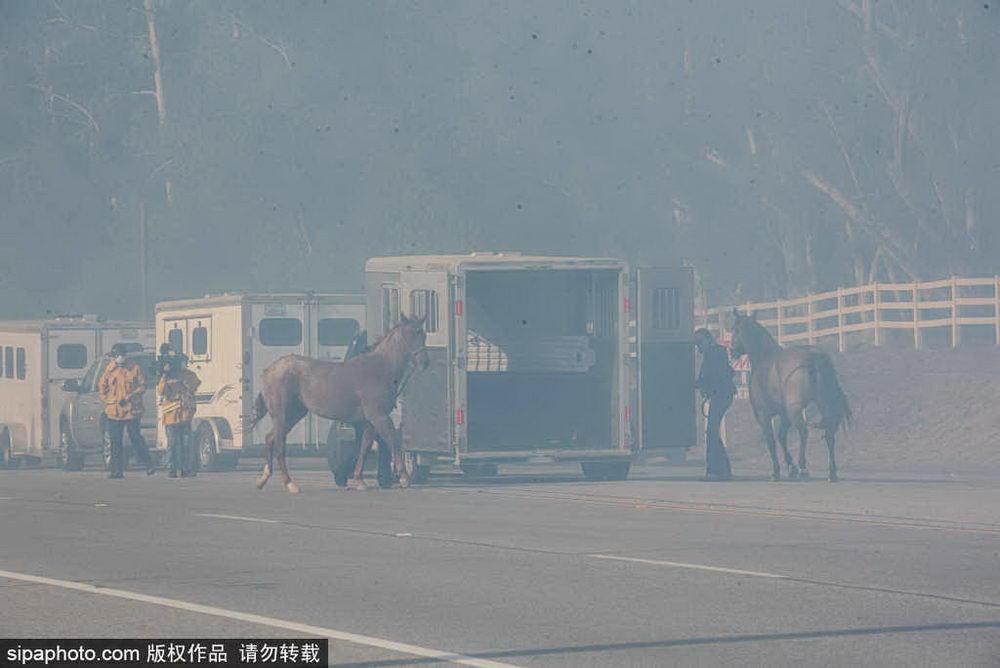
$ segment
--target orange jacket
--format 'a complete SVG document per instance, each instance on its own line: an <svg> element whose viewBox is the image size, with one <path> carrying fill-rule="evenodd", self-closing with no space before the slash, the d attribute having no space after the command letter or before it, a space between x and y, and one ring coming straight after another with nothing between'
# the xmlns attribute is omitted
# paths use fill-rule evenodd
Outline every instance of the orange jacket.
<svg viewBox="0 0 1000 668"><path fill-rule="evenodd" d="M119 421L129 420L140 417L143 412L143 405L142 396L145 390L145 378L139 365L133 361L128 360L120 367L114 360L107 366L98 383L99 397L105 408L105 414L109 419ZM125 404L121 405L123 399Z"/></svg>
<svg viewBox="0 0 1000 668"><path fill-rule="evenodd" d="M196 410L195 393L201 382L195 373L189 369L182 369L178 378L161 377L157 386L157 392L160 396L159 404L163 425L169 425L190 422L194 417Z"/></svg>

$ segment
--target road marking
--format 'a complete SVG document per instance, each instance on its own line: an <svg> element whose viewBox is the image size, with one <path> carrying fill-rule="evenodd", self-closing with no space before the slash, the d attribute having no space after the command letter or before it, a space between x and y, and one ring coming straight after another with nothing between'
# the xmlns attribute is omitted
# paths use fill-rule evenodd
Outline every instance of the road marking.
<svg viewBox="0 0 1000 668"><path fill-rule="evenodd" d="M194 513L194 516L209 518L225 519L250 522L273 524L280 524L280 521L271 519L242 516L210 513Z"/></svg>
<svg viewBox="0 0 1000 668"><path fill-rule="evenodd" d="M788 577L783 575L770 573L718 567L689 563L621 556L600 554L589 554L588 557L596 559L620 561L698 570L756 577L778 579L788 579Z"/></svg>
<svg viewBox="0 0 1000 668"><path fill-rule="evenodd" d="M599 554L588 554L587 558L635 563L689 569L745 576L780 580L791 583L807 584L817 586L925 598L996 608L1000 608L1000 603L993 601L964 598L918 591L849 583L764 572L751 571L698 564L613 555Z"/></svg>
<svg viewBox="0 0 1000 668"><path fill-rule="evenodd" d="M0 578L4 578L141 602L192 612L293 631L315 636L383 649L395 652L463 665L485 668L518 668L513 665L454 653L321 627L173 599L112 588L100 587L84 583L0 570Z"/></svg>

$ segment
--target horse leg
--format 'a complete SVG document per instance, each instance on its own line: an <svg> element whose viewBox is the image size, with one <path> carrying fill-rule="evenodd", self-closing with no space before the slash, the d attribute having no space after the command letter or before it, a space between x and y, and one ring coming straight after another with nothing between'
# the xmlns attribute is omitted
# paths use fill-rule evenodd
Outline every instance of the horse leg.
<svg viewBox="0 0 1000 668"><path fill-rule="evenodd" d="M288 470L286 457L287 441L287 435L294 427L308 412L302 404L296 399L286 410L283 428L279 433L280 437L276 439L278 463L282 480L287 491L292 494L296 494L300 493L300 489L297 484L292 481Z"/></svg>
<svg viewBox="0 0 1000 668"><path fill-rule="evenodd" d="M354 476L348 482L348 488L363 491L368 488L363 479L363 470L365 461L374 441L374 432L372 426L366 423L363 431L355 465Z"/></svg>
<svg viewBox="0 0 1000 668"><path fill-rule="evenodd" d="M790 421L784 416L779 417L779 425L778 440L781 446L784 457L785 463L788 469L788 474L790 479L796 479L798 476L798 470L795 465L787 444L788 434L790 427Z"/></svg>
<svg viewBox="0 0 1000 668"><path fill-rule="evenodd" d="M382 447L389 446L393 455L393 460L397 468L399 474L400 486L404 488L409 487L410 483L409 477L402 465L400 454L400 450L399 435L391 419L388 415L379 415L370 420L379 438L379 441Z"/></svg>
<svg viewBox="0 0 1000 668"><path fill-rule="evenodd" d="M258 489L263 489L271 476L273 456L273 446L275 437L279 427L276 424L265 437L264 456L264 463L262 471L256 480L256 485Z"/></svg>
<svg viewBox="0 0 1000 668"><path fill-rule="evenodd" d="M837 482L839 478L837 473L837 469L835 457L835 431L831 429L827 429L825 432L825 440L827 445L829 456L829 482Z"/></svg>
<svg viewBox="0 0 1000 668"><path fill-rule="evenodd" d="M799 476L802 479L809 479L809 474L807 464L807 458L806 454L808 442L808 425L801 410L797 415L795 422L795 426L799 435L799 447L798 454Z"/></svg>
<svg viewBox="0 0 1000 668"><path fill-rule="evenodd" d="M411 482L403 461L402 452L402 434L401 429L394 429L394 434L395 438L392 450L393 460L393 466L396 471L399 478L401 488L408 488Z"/></svg>
<svg viewBox="0 0 1000 668"><path fill-rule="evenodd" d="M766 419L762 424L763 433L772 462L772 473L771 480L776 481L781 480L780 467L776 451L775 435L774 434L771 419Z"/></svg>

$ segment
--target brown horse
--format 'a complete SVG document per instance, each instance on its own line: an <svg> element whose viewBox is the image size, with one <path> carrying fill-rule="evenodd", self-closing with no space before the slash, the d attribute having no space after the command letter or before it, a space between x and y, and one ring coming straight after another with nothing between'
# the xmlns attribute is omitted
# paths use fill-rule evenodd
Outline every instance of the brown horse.
<svg viewBox="0 0 1000 668"><path fill-rule="evenodd" d="M751 407L764 435L772 461L772 481L781 479L772 421L775 416L779 419L778 439L781 444L790 478L808 478L806 453L809 424L823 430L829 454L829 480L835 483L838 479L835 455L835 433L851 419L851 412L829 356L816 347L783 348L755 318L755 314L747 317L734 310L735 321L732 336L732 354L737 357L747 354L751 362L750 391ZM787 445L787 437L790 427L795 427L799 434L798 467L794 463ZM805 413L812 407L818 411L819 418L810 423Z"/></svg>
<svg viewBox="0 0 1000 668"><path fill-rule="evenodd" d="M401 321L367 351L344 362L333 362L296 355L287 355L275 361L262 373L261 390L256 399L256 413L251 430L269 413L272 419L272 427L265 441L266 462L256 484L262 489L271 476L273 455L276 447L282 481L289 492L298 493L300 488L291 480L286 463L286 435L309 412L322 417L363 427L361 446L350 487L365 489L362 474L365 459L376 435L380 443L391 448L394 467L399 472L401 486L408 487L409 480L402 461L399 435L390 416L402 387L404 377L415 362L425 369L428 364L424 319L409 319L401 315Z"/></svg>

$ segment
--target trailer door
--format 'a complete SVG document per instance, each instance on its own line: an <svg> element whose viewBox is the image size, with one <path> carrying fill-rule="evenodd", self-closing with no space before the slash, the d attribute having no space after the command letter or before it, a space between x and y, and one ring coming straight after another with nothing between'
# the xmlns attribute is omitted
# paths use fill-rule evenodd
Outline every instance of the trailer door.
<svg viewBox="0 0 1000 668"><path fill-rule="evenodd" d="M67 394L62 390L63 382L70 379L81 379L96 356L97 337L94 329L66 329L64 330L48 330L47 377L42 380L48 386L43 392L48 401L47 412L49 424L47 436L49 448L58 446L59 430L59 415Z"/></svg>
<svg viewBox="0 0 1000 668"><path fill-rule="evenodd" d="M637 269L637 305L638 441L640 449L690 448L696 441L695 363L693 337L693 273L690 269L646 267Z"/></svg>
<svg viewBox="0 0 1000 668"><path fill-rule="evenodd" d="M314 324L311 330L311 356L320 359L338 362L343 362L348 349L355 337L365 326L365 306L361 304L346 304L320 300L315 305L315 314L311 319ZM333 421L309 413L304 420L308 422L309 437L317 448L326 446Z"/></svg>
<svg viewBox="0 0 1000 668"><path fill-rule="evenodd" d="M258 392L261 375L275 360L288 354L307 355L307 338L308 326L306 308L305 301L293 302L253 303L251 307L252 347L252 367L254 375L254 382ZM287 435L287 444L300 446L308 444L306 420L302 420ZM266 416L255 433L262 435L270 431L270 416Z"/></svg>

